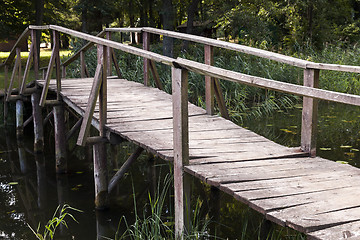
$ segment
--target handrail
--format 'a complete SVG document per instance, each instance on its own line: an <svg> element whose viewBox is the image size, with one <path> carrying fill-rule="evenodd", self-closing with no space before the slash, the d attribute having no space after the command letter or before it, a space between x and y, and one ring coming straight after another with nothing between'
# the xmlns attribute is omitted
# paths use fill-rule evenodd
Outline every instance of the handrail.
<svg viewBox="0 0 360 240"><path fill-rule="evenodd" d="M238 44L223 41L190 34L182 33L159 29L148 27L143 27L142 31L155 34L162 35L175 38L194 42L203 44L235 51L268 59L305 69L312 69L325 70L340 71L347 72L360 73L360 66L346 65L333 64L323 63L317 63L288 56L282 54L276 53L269 51L255 48ZM106 28L106 31L115 31L119 30L123 32L124 28ZM138 28L129 28L128 32L129 31L133 30L138 32Z"/></svg>
<svg viewBox="0 0 360 240"><path fill-rule="evenodd" d="M329 101L348 104L351 105L360 106L360 95L355 95L342 93L326 90L282 82L254 76L245 74L208 65L185 59L181 58L177 58L174 65L177 64L181 67L186 69L190 71L230 81L244 84L252 86L274 90L281 92L288 93L300 96L307 97Z"/></svg>
<svg viewBox="0 0 360 240"><path fill-rule="evenodd" d="M106 46L123 51L129 53L142 57L143 57L168 65L172 65L172 63L175 59L161 55L161 54L154 53L141 49L120 43L95 36L81 32L62 27L55 25L49 25L40 27L31 25L28 29L49 29L54 30L80 38L98 44Z"/></svg>

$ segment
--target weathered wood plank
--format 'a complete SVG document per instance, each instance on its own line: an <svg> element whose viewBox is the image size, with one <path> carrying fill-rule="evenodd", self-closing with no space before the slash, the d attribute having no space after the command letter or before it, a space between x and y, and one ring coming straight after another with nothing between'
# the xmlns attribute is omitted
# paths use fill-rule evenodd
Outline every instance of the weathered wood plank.
<svg viewBox="0 0 360 240"><path fill-rule="evenodd" d="M337 240L342 239L355 240L360 238L360 221L356 221L350 223L338 225L338 226L328 228L313 232L309 233L308 235L308 239L311 240L318 240L322 239L331 240Z"/></svg>

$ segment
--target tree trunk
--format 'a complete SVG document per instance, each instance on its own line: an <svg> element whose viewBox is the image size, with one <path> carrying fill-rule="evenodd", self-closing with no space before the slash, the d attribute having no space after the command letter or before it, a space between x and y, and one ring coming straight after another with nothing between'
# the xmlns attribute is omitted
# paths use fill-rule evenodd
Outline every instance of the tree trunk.
<svg viewBox="0 0 360 240"><path fill-rule="evenodd" d="M164 30L174 30L174 9L173 5L172 0L163 0L163 16L162 14L163 20L163 26ZM163 53L164 55L169 57L173 57L173 38L168 37L164 37L163 44Z"/></svg>
<svg viewBox="0 0 360 240"><path fill-rule="evenodd" d="M188 34L192 34L193 32L193 26L195 14L196 13L199 1L200 0L192 0L189 6L188 7L187 15L188 14L187 20L188 18L186 31ZM187 50L189 41L185 41L184 43L183 50Z"/></svg>
<svg viewBox="0 0 360 240"><path fill-rule="evenodd" d="M43 24L44 8L44 0L36 0L35 3L35 8L36 14L35 21L35 25L37 25L39 26ZM36 40L37 52L34 54L37 54L37 59L40 59L40 53L41 31L36 31ZM39 60L38 63L40 62Z"/></svg>

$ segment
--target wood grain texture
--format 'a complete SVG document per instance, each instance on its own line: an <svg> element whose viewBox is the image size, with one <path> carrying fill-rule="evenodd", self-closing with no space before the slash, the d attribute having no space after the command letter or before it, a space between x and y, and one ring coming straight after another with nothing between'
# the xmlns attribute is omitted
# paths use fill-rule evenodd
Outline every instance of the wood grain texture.
<svg viewBox="0 0 360 240"><path fill-rule="evenodd" d="M306 153L301 152L299 148L286 148L218 116L207 115L205 110L188 103L189 155L189 165L183 167L186 172L231 195L236 199L243 202L266 216L266 218L281 225L290 227L306 233L316 239L326 239L332 231L349 231L353 236L357 236L355 227L348 222L359 223L358 214L351 212L360 206L356 198L360 191L353 183L360 181L360 171L354 167L329 161L321 158L304 157ZM173 140L172 96L154 88L147 87L140 83L132 82L114 77L108 77L108 105L107 109L108 121L105 126L106 130L136 144L140 147L166 160L172 161L174 157ZM80 114L84 115L92 85L93 79L89 78L82 79L62 79L62 89L63 101ZM94 127L99 129L99 108L97 104L94 109L94 117L90 121ZM56 90L56 83L54 79L50 83L50 90ZM340 226L350 226L342 230ZM42 79L38 84L44 84ZM330 232L323 232L328 228ZM179 127L174 128L179 131Z"/></svg>

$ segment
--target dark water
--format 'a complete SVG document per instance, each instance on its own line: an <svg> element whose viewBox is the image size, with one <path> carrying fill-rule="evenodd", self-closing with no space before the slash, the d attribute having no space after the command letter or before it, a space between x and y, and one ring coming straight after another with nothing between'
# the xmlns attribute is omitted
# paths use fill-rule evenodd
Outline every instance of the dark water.
<svg viewBox="0 0 360 240"><path fill-rule="evenodd" d="M51 219L57 206L66 203L82 212L70 211L78 223L68 218L69 229L63 227L58 230L56 239L103 239L107 238L114 239L116 231L121 232L125 229L124 218L131 225L134 220L134 192L138 212L140 216L146 210L149 196L157 190L160 180L160 187L165 176L171 172L171 166L161 160L152 158L147 154L142 154L140 158L118 185L115 191L111 194L110 209L106 211L94 211L94 192L91 150L75 146L75 139L68 141L69 153L68 157L69 173L62 175L55 175L53 131L53 126L51 122L46 126L45 154L37 155L32 154L33 144L32 131L31 126L27 127L24 140L20 141L15 138L14 113L9 118L10 124L6 127L0 125L0 165L0 239L36 239L27 225L35 229L41 222L41 230L47 221ZM200 203L202 207L200 214L203 219L212 219L215 223L209 226L216 227L216 235L223 238L234 239L240 239L244 229L247 225L246 235L243 239L256 239L262 219L261 215L253 211L224 193L216 193L208 186L193 178L193 189L192 204ZM319 119L318 154L329 159L346 162L355 166L360 164L359 154L360 144L359 128L360 112L357 108L336 104L322 104ZM277 112L272 116L244 122L243 125L277 142L290 146L299 146L301 109L294 109L284 112ZM108 147L108 158L111 159L110 170L118 168L134 150L134 146L126 143L116 146ZM172 200L172 192L169 192L164 209L170 216L173 211ZM297 235L293 232L276 227L278 231L282 231L283 239L289 239L288 235ZM215 206L219 211L209 211ZM70 117L69 126L74 121Z"/></svg>

